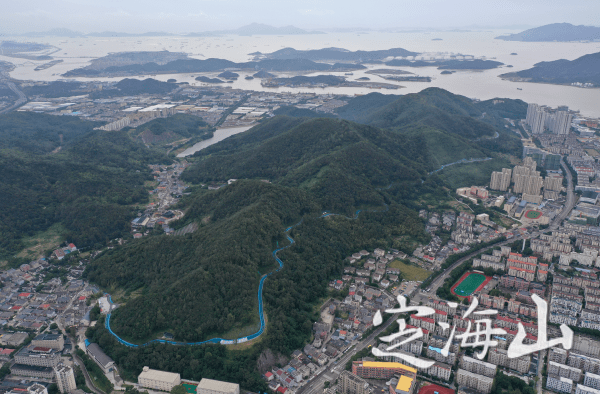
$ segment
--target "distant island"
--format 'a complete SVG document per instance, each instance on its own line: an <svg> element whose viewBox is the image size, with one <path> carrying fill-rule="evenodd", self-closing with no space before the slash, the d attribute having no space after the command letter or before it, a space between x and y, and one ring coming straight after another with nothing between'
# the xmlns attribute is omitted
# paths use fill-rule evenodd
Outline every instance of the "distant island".
<svg viewBox="0 0 600 394"><path fill-rule="evenodd" d="M0 52L4 56L16 58L20 58L39 61L42 60L52 60L52 57L48 55L57 51L60 50L52 45L29 42L1 41L0 44ZM42 52L44 53L37 54L34 52Z"/></svg>
<svg viewBox="0 0 600 394"><path fill-rule="evenodd" d="M440 38L436 38L432 39L432 41L441 41L444 39Z"/></svg>
<svg viewBox="0 0 600 394"><path fill-rule="evenodd" d="M254 35L294 35L317 34L324 34L323 32L317 31L308 31L291 25L280 27L276 27L264 24L256 23L252 23L237 29L230 30L212 31L193 33L188 34L189 37L208 36L231 35L251 36Z"/></svg>
<svg viewBox="0 0 600 394"><path fill-rule="evenodd" d="M395 59L385 63L388 66L411 67L438 67L438 69L463 70L484 70L497 68L505 64L497 61L476 59L474 60L459 60L455 59L445 60L435 60L431 61L400 59Z"/></svg>
<svg viewBox="0 0 600 394"><path fill-rule="evenodd" d="M305 59L267 59L242 63L238 63L223 59L212 58L203 60L190 58L184 53L162 51L160 52L127 52L112 54L93 60L90 65L66 72L63 76L68 77L107 77L173 73L216 72L221 72L234 69L239 70L259 70L285 72L330 71L344 72L365 69L364 65L348 63L320 63Z"/></svg>
<svg viewBox="0 0 600 394"><path fill-rule="evenodd" d="M573 84L577 86L588 87L595 87L600 86L600 52L586 55L571 61L563 59L547 62L542 62L535 64L533 68L521 71L499 75L501 78L516 81L547 83L558 84Z"/></svg>
<svg viewBox="0 0 600 394"><path fill-rule="evenodd" d="M581 41L600 41L600 27L579 25L578 26L567 23L554 23L535 28L529 29L519 33L495 37L498 39L508 41L541 42L551 42L556 41L560 42Z"/></svg>
<svg viewBox="0 0 600 394"><path fill-rule="evenodd" d="M330 75L320 75L316 76L298 76L287 78L279 78L264 80L260 83L264 87L279 87L283 86L288 87L307 87L311 88L320 87L322 88L334 86L339 87L366 87L390 89L397 89L401 86L386 83L372 82L367 82L347 81L345 77Z"/></svg>
<svg viewBox="0 0 600 394"><path fill-rule="evenodd" d="M263 70L261 70L253 75L254 78L276 78L276 75L270 73Z"/></svg>
<svg viewBox="0 0 600 394"><path fill-rule="evenodd" d="M229 79L233 80L238 78L239 76L239 74L229 71L225 71L216 76L218 76L220 78Z"/></svg>
<svg viewBox="0 0 600 394"><path fill-rule="evenodd" d="M188 37L212 37L226 35L239 35L243 36L262 35L293 35L316 34L326 34L319 31L309 31L293 26L276 27L264 24L256 23L252 23L236 29L228 30L195 32L187 34ZM26 37L47 37L51 36L58 37L78 38L89 37L149 37L172 36L180 36L180 35L167 32L158 32L130 33L109 31L85 33L64 28L59 28L40 32L30 32L20 35Z"/></svg>
<svg viewBox="0 0 600 394"><path fill-rule="evenodd" d="M383 61L387 58L392 57L398 57L415 56L419 54L402 48L395 48L384 50L366 51L362 50L354 51L350 51L346 49L333 47L314 50L297 50L293 48L284 48L274 52L264 54L259 52L255 52L249 55L255 56L255 60L264 59L277 59L281 60L288 59L305 59L315 61L329 61L352 62L367 63L373 61Z"/></svg>
<svg viewBox="0 0 600 394"><path fill-rule="evenodd" d="M220 79L216 78L211 78L204 76L199 76L194 79L197 81L205 83L210 83L217 84L224 83L224 81Z"/></svg>
<svg viewBox="0 0 600 394"><path fill-rule="evenodd" d="M367 71L364 73L371 74L380 74L397 75L401 75L414 74L412 73L407 71L394 69L374 69L372 70Z"/></svg>

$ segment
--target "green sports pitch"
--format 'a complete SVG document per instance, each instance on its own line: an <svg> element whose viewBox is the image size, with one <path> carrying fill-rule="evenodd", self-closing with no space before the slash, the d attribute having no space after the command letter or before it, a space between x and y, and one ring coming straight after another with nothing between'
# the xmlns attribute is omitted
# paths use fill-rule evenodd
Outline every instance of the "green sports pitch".
<svg viewBox="0 0 600 394"><path fill-rule="evenodd" d="M485 281L487 277L485 275L476 273L471 273L463 279L454 289L454 293L459 296L463 296L464 297L469 296Z"/></svg>
<svg viewBox="0 0 600 394"><path fill-rule="evenodd" d="M543 214L542 212L534 210L530 210L525 213L525 217L529 219L536 219L540 218Z"/></svg>

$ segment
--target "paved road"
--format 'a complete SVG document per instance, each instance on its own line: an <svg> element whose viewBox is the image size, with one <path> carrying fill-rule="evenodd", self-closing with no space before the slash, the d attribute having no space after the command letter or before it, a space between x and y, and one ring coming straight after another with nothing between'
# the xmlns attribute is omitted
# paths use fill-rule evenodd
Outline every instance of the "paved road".
<svg viewBox="0 0 600 394"><path fill-rule="evenodd" d="M297 390L296 394L313 394L322 393L324 388L324 383L327 381L335 381L339 375L345 368L345 366L352 356L370 345L375 345L377 337L391 324L395 324L399 314L395 314L366 338L359 342L358 344L339 359L336 364L330 362L324 370L313 378L308 383ZM334 372L331 372L333 368Z"/></svg>
<svg viewBox="0 0 600 394"><path fill-rule="evenodd" d="M567 166L561 157L560 163L563 169L567 178L568 183L567 190L567 199L564 207L560 214L556 216L549 227L550 230L556 230L563 220L567 218L574 206L575 206L576 200L574 192L573 181L571 171L567 167Z"/></svg>
<svg viewBox="0 0 600 394"><path fill-rule="evenodd" d="M5 73L0 73L0 82L5 82L6 84L18 97L17 101L11 106L0 110L0 114L9 112L25 103L27 101L27 97L25 95L14 83L7 80Z"/></svg>
<svg viewBox="0 0 600 394"><path fill-rule="evenodd" d="M82 371L85 378L87 387L91 390L96 394L105 394L104 392L96 388L91 378L88 373L87 369L86 369L82 359L73 352L72 351L72 355L75 361L79 364L81 371ZM76 342L73 337L71 340L73 343L73 347L77 346L76 345Z"/></svg>

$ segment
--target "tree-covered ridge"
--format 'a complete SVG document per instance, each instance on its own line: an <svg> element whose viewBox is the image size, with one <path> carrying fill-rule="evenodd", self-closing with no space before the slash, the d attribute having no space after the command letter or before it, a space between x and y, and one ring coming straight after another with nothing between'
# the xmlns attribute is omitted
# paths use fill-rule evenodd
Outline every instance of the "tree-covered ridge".
<svg viewBox="0 0 600 394"><path fill-rule="evenodd" d="M438 168L443 164L447 164L464 158L485 157L498 153L519 155L522 148L521 142L516 134L506 131L504 118L520 119L526 111L527 104L520 100L500 99L501 102L490 100L482 102L476 102L466 97L453 94L440 88L429 88L415 94L389 97L375 93L351 99L346 106L338 108L337 112L340 117L362 123L399 132L405 137L406 155L430 171Z"/></svg>
<svg viewBox="0 0 600 394"><path fill-rule="evenodd" d="M517 78L532 82L562 84L581 83L583 84L588 83L598 86L600 85L600 52L588 54L571 61L565 59L536 63L533 68L528 69L512 73L503 74L499 77L511 79Z"/></svg>
<svg viewBox="0 0 600 394"><path fill-rule="evenodd" d="M30 112L13 112L0 116L0 149L17 149L21 151L38 154L48 153L61 146L67 146L73 142L77 137L82 136L92 131L94 127L100 126L103 123L86 121L80 119L76 117L66 116L55 116Z"/></svg>
<svg viewBox="0 0 600 394"><path fill-rule="evenodd" d="M266 179L283 185L308 189L329 209L338 210L349 213L365 205L381 205L382 198L375 188L386 186L394 182L416 181L425 175L418 165L405 156L403 138L400 134L342 120L322 119L307 120L284 120L274 119L245 133L244 139L263 141L258 145L247 145L245 149L229 150L212 149L209 156L197 163L182 175L183 179L195 183L240 178ZM271 134L274 129L271 123L288 123L294 126L287 130L280 130L278 134L266 139L263 134Z"/></svg>
<svg viewBox="0 0 600 394"><path fill-rule="evenodd" d="M3 149L0 153L0 167L4 168L0 182L0 193L4 198L0 199L0 256L5 258L19 251L22 247L21 239L47 229L55 223L62 223L67 232L64 236L79 247L102 245L109 239L122 236L130 230L129 220L134 213L129 205L148 202L148 193L143 182L153 179L148 168L149 163L167 162L165 156L133 141L125 132L108 132L90 131L85 128L89 122L83 122L82 132L73 126L72 133L75 137L70 141L66 148L55 154L37 154L25 153L19 149ZM50 125L47 134L34 128L29 132L24 128L23 137L17 147L28 147L36 152L51 149L54 135L61 130L68 130L74 118L22 113L1 116L0 123L5 116L10 116L13 126L29 119L31 114L41 125L46 119ZM52 122L65 120L64 128Z"/></svg>
<svg viewBox="0 0 600 394"><path fill-rule="evenodd" d="M199 341L215 337L236 338L255 332L258 327L257 290L260 276L277 267L270 252L287 244L283 230L301 221L289 234L297 243L278 254L285 266L265 281L264 296L267 330L247 353L237 355L218 346L172 350L156 345L132 350L119 345L100 323L92 335L116 361L133 375L145 366L186 373L194 378L207 377L244 382L246 389L261 390L265 387L253 367L261 350L268 349L285 354L304 345L309 340L311 323L316 320L315 306L327 293L327 283L342 273L343 259L360 249L395 247L410 253L415 243L429 240L416 211L424 206L449 199L447 185L440 176L428 172L454 158L484 157L496 153L482 141L503 141L497 145L504 149L508 133L499 130L501 137L493 138L497 129L483 121L483 110L474 107L471 100L433 89L403 102L412 103L415 112L432 108L459 125L463 123L492 132L465 136L460 128L438 128L435 117L427 125L401 113L395 118L390 114L390 127L381 128L340 119L307 118L276 116L245 132L231 137L197 153L181 178L195 185L180 204L187 215L173 227L179 228L193 222L200 226L194 233L183 236L152 236L111 250L90 263L85 276L109 290L125 290L122 304L112 315L111 328L125 339L138 343L159 337L163 331L174 332L176 341ZM238 180L216 191L200 188L201 183L223 183L232 178ZM208 351L216 360L198 359L194 366L180 363L196 356L206 357ZM342 213L351 218L340 216L321 217L324 210ZM243 362L250 363L243 378L236 372ZM215 373L214 365L229 365L223 370ZM358 208L364 211L355 219L351 219ZM373 104L370 113L379 110Z"/></svg>
<svg viewBox="0 0 600 394"><path fill-rule="evenodd" d="M471 100L463 96L455 95L440 88L429 88L419 93L404 95L394 102L376 110L360 122L378 127L402 129L417 124L431 127L471 139L494 135L495 130L491 127L474 118L482 115L482 111L475 106Z"/></svg>
<svg viewBox="0 0 600 394"><path fill-rule="evenodd" d="M115 312L111 321L112 328L121 335L134 341L151 339L162 330L172 331L179 340L197 341L220 335L232 329L244 327L258 323L258 282L261 275L274 269L275 263L271 255L276 243L286 242L281 229L299 220L305 211L317 212L317 208L303 192L255 181L240 181L216 193L203 193L193 197L186 221L210 218L191 236L150 238L107 253L92 264L87 271L88 278L106 288L122 288L128 291L141 289L141 296L129 301Z"/></svg>
<svg viewBox="0 0 600 394"><path fill-rule="evenodd" d="M131 131L132 135L145 144L154 146L159 145L173 145L172 142L185 140L184 141L188 146L201 140L209 139L213 137L215 128L203 121L201 117L188 114L178 113L174 115L164 118L158 118L142 125Z"/></svg>

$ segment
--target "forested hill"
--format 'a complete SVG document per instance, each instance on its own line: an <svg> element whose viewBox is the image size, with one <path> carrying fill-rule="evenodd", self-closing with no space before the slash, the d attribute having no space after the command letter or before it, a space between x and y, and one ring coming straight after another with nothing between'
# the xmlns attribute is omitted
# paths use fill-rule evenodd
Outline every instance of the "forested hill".
<svg viewBox="0 0 600 394"><path fill-rule="evenodd" d="M600 40L600 27L579 25L579 26L568 23L554 23L526 30L520 33L507 35L496 37L498 39L509 41L540 42L558 42L581 41L587 41Z"/></svg>
<svg viewBox="0 0 600 394"><path fill-rule="evenodd" d="M60 224L62 229L61 238L75 243L80 248L105 244L107 240L129 234L129 221L133 214L132 204L148 202L148 194L143 182L152 179L147 163L168 163L166 156L135 142L124 132L101 132L91 130L95 123L82 121L74 117L19 113L0 116L0 144L4 149L0 150L0 167L4 169L0 181L0 245L0 259L8 258L23 249L22 238L35 236L55 224ZM57 153L49 153L59 147L64 148ZM60 145L59 133L63 135L63 145Z"/></svg>
<svg viewBox="0 0 600 394"><path fill-rule="evenodd" d="M52 116L41 114L26 112L13 112L0 116L0 149L17 149L24 152L40 154L41 153L48 153L61 146L69 146L76 138L92 132L93 128L101 125L103 123L95 122L83 121L76 117L62 116Z"/></svg>
<svg viewBox="0 0 600 394"><path fill-rule="evenodd" d="M198 152L199 158L210 154L183 174L183 180L195 183L241 178L263 179L289 186L307 188L318 196L324 208L351 213L365 204L377 205L382 203L382 198L375 188L384 187L394 182L417 181L425 175L425 171L414 161L407 158L413 153L400 134L342 120L330 119L296 120L275 118L243 134L243 141L255 140L260 142L233 148L232 143L214 146L211 150ZM280 125L288 122L293 126L283 130Z"/></svg>
<svg viewBox="0 0 600 394"><path fill-rule="evenodd" d="M375 93L352 99L346 106L338 108L337 112L340 117L361 123L398 132L413 146L410 157L431 171L442 165L462 159L489 156L495 153L519 155L523 147L516 134L506 131L504 118L521 119L528 105L520 100L503 99L495 101L475 102L467 97L456 95L440 88L428 88L418 93L390 97Z"/></svg>
<svg viewBox="0 0 600 394"><path fill-rule="evenodd" d="M436 174L428 175L430 171L454 158L485 157L510 147L514 140L498 129L500 137L493 138L497 129L475 118L485 119L484 112L495 119L494 111L476 108L470 100L430 89L426 94L398 97L399 104L374 97L381 104L368 107L373 113L386 110L388 123L379 128L342 119L276 116L243 133L238 134L200 151L189 160L194 163L182 174L182 179L192 184L191 194L183 199L180 206L187 214L173 227L180 228L194 222L199 226L194 233L183 236L151 236L108 251L91 262L84 275L113 294L124 294L117 301L122 305L112 314L111 325L114 331L128 341L140 343L159 337L166 331L174 333L177 341L198 341L218 337L232 339L255 333L258 328L258 285L260 277L277 267L271 252L287 243L283 230L301 222L289 232L296 243L278 254L285 266L265 281L264 298L267 321L266 333L246 352L229 351L217 346L179 348L157 345L133 349L121 347L100 322L90 332L91 337L133 377L144 365L182 373L196 381L202 377L240 382L243 388L257 391L266 388L256 368L256 361L265 349L286 354L305 345L310 338L312 322L316 321L316 306L327 294L327 283L342 273L343 259L357 250L379 247L412 251L417 243L427 242L428 237L417 214L418 209L448 201L448 185ZM346 215L320 218L325 210ZM206 184L226 185L218 190L207 190ZM427 111L432 111L455 128L450 127ZM431 117L420 122L417 116ZM356 210L363 211L354 219Z"/></svg>
<svg viewBox="0 0 600 394"><path fill-rule="evenodd" d="M466 97L453 94L445 90L437 88L428 88L419 93L405 95L386 105L374 108L355 121L378 127L400 129L413 126L417 124L431 127L471 139L493 135L495 131L492 127L474 118L480 116L482 111L476 107L472 101ZM341 112L345 111L342 106Z"/></svg>
<svg viewBox="0 0 600 394"><path fill-rule="evenodd" d="M600 86L600 52L586 55L570 61L565 59L561 59L554 61L542 62L535 64L533 68L511 73L503 74L499 77L510 79L517 79L532 82L561 84L582 83L590 83L596 86Z"/></svg>

